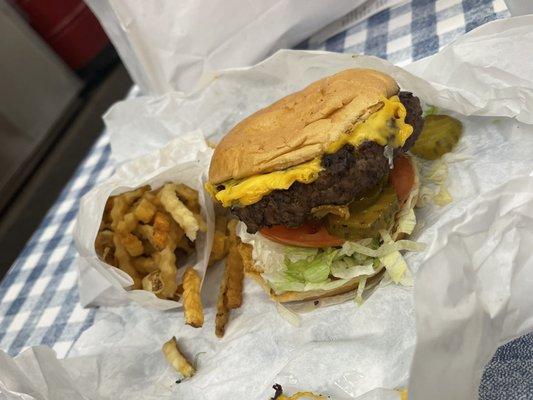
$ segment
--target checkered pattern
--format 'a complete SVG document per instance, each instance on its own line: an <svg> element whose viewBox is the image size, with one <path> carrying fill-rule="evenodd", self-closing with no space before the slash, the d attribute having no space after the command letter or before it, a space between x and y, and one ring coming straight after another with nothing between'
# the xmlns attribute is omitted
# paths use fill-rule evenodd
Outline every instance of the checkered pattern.
<svg viewBox="0 0 533 400"><path fill-rule="evenodd" d="M94 309L82 309L79 304L76 282L77 273L74 262L76 253L72 239L72 231L80 197L112 173L113 167L110 161L109 139L105 131L46 216L0 285L0 348L15 356L26 347L41 344L52 346L60 358L66 356L73 343L85 329L91 325L98 310ZM398 65L404 65L434 53L462 34L488 21L509 15L503 0L413 0L404 2L384 10L330 38L312 49L369 54L385 58ZM510 398L533 398L531 373L533 360L533 336L528 336L501 348L485 373L480 395L483 400ZM525 366L518 376L516 371L501 370L502 360L525 360ZM296 47L300 48L310 48L308 40ZM520 395L510 396L510 390L520 389Z"/></svg>

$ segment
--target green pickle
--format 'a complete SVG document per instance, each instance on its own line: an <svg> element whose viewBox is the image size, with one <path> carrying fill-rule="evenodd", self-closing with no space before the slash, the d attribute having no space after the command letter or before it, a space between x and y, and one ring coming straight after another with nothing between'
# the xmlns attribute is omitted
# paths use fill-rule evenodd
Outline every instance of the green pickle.
<svg viewBox="0 0 533 400"><path fill-rule="evenodd" d="M356 200L349 205L350 217L346 219L330 214L326 220L326 229L331 234L344 239L354 241L366 238L378 237L380 229L388 229L392 224L399 207L396 192L392 186L386 185L381 192L374 193L360 200Z"/></svg>
<svg viewBox="0 0 533 400"><path fill-rule="evenodd" d="M458 120L452 117L445 115L429 115L425 117L423 130L410 151L414 154L422 158L429 160L434 160L439 158L446 153L451 152L458 142L461 136L463 129L462 123Z"/></svg>

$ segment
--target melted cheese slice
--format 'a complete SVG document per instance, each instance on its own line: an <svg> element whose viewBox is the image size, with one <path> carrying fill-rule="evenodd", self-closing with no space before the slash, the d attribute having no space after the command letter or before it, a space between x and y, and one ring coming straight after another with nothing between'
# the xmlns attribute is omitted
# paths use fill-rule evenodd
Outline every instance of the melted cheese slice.
<svg viewBox="0 0 533 400"><path fill-rule="evenodd" d="M320 157L308 162L280 171L257 175L239 180L231 180L223 183L224 189L217 191L214 185L207 184L206 187L213 197L220 201L225 208L233 205L246 206L258 202L264 196L275 190L286 190L295 182L310 183L317 179L319 173L322 169ZM401 147L412 133L414 128L405 122L407 111L396 95L388 99L382 99L383 107L368 117L363 123L356 125L352 131L330 145L327 149L326 153L334 153L346 144L350 144L356 147L366 141L373 141L382 146L388 145L394 148Z"/></svg>

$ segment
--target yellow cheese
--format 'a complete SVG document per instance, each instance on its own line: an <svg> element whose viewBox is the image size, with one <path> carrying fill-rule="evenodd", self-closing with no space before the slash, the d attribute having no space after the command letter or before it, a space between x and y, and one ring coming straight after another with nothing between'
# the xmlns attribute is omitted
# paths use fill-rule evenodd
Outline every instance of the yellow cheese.
<svg viewBox="0 0 533 400"><path fill-rule="evenodd" d="M280 171L257 175L239 180L231 180L223 183L224 188L219 191L211 184L206 185L207 190L225 207L236 205L245 206L256 203L264 196L275 190L286 190L295 182L310 183L317 179L318 175L322 168L320 157L308 162ZM382 146L388 145L394 148L401 147L412 133L413 129L409 124L405 123L406 109L396 95L388 99L382 98L383 107L378 111L374 113L364 122L354 127L353 131L345 135L327 148L327 153L334 153L346 144L350 144L356 147L366 141L373 141Z"/></svg>
<svg viewBox="0 0 533 400"><path fill-rule="evenodd" d="M322 168L319 157L313 160L287 169L282 171L277 171L267 174L257 175L241 180L231 180L224 183L224 189L215 193L214 197L221 202L225 208L231 206L233 202L238 201L240 205L244 206L252 204L259 201L265 195L274 190L281 189L287 189L295 182L309 183L315 180ZM213 187L208 189L213 196Z"/></svg>
<svg viewBox="0 0 533 400"><path fill-rule="evenodd" d="M378 111L369 116L362 124L356 125L353 131L330 145L327 150L327 153L333 153L339 150L343 146L348 143L356 147L366 141L372 141L384 146L388 144L394 148L402 147L407 139L413 133L413 127L405 122L405 118L407 113L405 108L396 95L388 99L382 99L383 107Z"/></svg>

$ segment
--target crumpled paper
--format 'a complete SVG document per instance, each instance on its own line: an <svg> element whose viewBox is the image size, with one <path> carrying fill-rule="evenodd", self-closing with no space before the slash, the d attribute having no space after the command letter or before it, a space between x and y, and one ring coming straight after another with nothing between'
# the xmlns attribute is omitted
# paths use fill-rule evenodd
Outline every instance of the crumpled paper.
<svg viewBox="0 0 533 400"><path fill-rule="evenodd" d="M529 295L533 273L528 253L533 233L533 181L531 159L533 152L533 126L527 124L527 115L533 113L531 82L533 61L526 57L533 44L522 40L532 34L533 16L498 21L465 35L457 45L470 51L445 50L447 68L437 74L416 63L412 74L371 57L305 52L282 52L250 69L223 71L201 91L190 97L177 94L131 100L140 111L138 117L161 121L151 137L151 146L158 146L159 132L170 120L176 134L187 131L186 121L198 124L206 134L216 137L248 113L317 78L348 67L365 66L390 72L403 87L461 120L466 130L456 150L445 157L449 171L447 186L455 201L442 209L433 205L417 211L420 226L414 238L430 246L422 253L410 253L405 258L415 274L415 297L412 289L393 285L379 287L360 308L353 301L303 314L299 326L290 325L277 312L275 306L254 283L246 280L244 305L232 314L224 339L214 337L215 304L220 267L209 271L204 282L203 294L206 307L205 326L200 330L184 325L181 313L154 311L135 306L99 311L94 325L83 334L62 364L78 389L90 398L108 399L147 398L221 399L232 398L265 399L272 395L271 385L277 382L292 390L309 390L329 394L334 399L387 399L400 398L393 389L409 385L412 399L475 399L483 367L499 344L533 329L533 309ZM175 384L178 377L166 364L160 352L161 344L174 334L199 369L195 378ZM25 361L22 354L13 361L31 381L35 377L59 375L47 362ZM118 125L129 107L125 101L113 108L105 119ZM37 378L41 398L50 398L43 378ZM124 140L110 125L114 149ZM449 87L444 82L460 67L463 71ZM472 80L470 69L481 72L479 80ZM0 379L13 392L21 386L11 385ZM118 153L117 159L126 160L129 154ZM425 61L430 65L441 53ZM490 99L500 95L501 104ZM511 66L507 60L520 60ZM27 359L35 358L29 349Z"/></svg>
<svg viewBox="0 0 533 400"><path fill-rule="evenodd" d="M304 0L279 0L243 2L239 0L160 0L149 2L142 0L86 0L110 37L134 80L146 94L160 94L173 90L190 92L200 80L211 79L212 72L220 69L253 64L272 54L276 49L294 46L331 22L343 16L367 0L337 0L333 2L311 2Z"/></svg>
<svg viewBox="0 0 533 400"><path fill-rule="evenodd" d="M96 186L81 199L74 231L74 240L80 256L78 260L80 301L83 306L114 306L127 304L131 300L143 305L161 310L165 310L181 306L181 302L161 299L148 291L140 290L127 290L133 283L131 277L118 268L108 265L99 259L96 253L94 244L107 199L111 196L149 184L154 190L169 182L184 183L200 192L199 200L208 229L207 234L200 233L195 243L196 251L196 259L193 266L203 278L207 267L213 235L214 215L212 203L203 187L206 180L206 171L212 151L206 144L201 131L192 131L172 140L160 149L131 160L120 165L113 176ZM150 126L146 123L142 127L145 137L150 131ZM182 274L185 268L179 268L178 273ZM138 146L141 142L132 142ZM130 135L130 140L137 140Z"/></svg>

